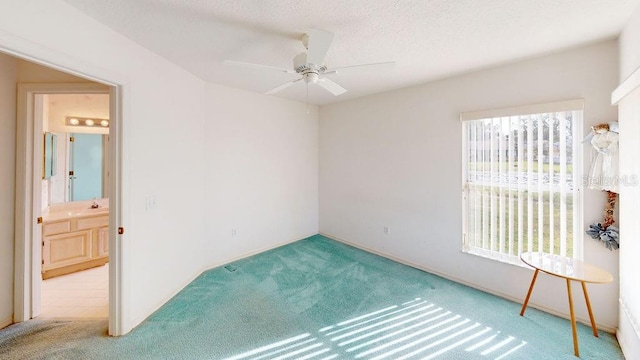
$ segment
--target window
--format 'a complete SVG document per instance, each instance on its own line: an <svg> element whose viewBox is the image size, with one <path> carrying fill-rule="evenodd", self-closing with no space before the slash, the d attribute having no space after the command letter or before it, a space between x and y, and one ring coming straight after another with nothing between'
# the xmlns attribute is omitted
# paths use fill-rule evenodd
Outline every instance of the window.
<svg viewBox="0 0 640 360"><path fill-rule="evenodd" d="M580 135L582 128L582 99L546 104L461 114L463 134L463 251L507 262L519 264L519 253L527 251L541 251L577 258L582 257L581 209L580 205L581 163Z"/></svg>

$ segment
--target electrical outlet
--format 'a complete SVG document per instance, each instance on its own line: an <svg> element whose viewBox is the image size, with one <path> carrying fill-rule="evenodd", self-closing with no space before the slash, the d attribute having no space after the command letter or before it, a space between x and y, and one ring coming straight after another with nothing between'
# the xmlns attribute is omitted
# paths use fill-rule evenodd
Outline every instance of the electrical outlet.
<svg viewBox="0 0 640 360"><path fill-rule="evenodd" d="M236 237L237 233L237 229L232 229L231 231L231 235L232 237Z"/></svg>
<svg viewBox="0 0 640 360"><path fill-rule="evenodd" d="M147 211L157 206L157 202L155 196L147 196L145 199L145 208Z"/></svg>
<svg viewBox="0 0 640 360"><path fill-rule="evenodd" d="M390 235L390 227L386 226L384 226L383 231L385 235Z"/></svg>

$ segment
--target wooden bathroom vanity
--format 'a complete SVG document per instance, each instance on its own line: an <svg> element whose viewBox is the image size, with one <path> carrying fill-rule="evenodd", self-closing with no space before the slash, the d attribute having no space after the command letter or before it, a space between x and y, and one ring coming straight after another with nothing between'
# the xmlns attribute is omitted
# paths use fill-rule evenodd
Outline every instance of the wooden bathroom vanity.
<svg viewBox="0 0 640 360"><path fill-rule="evenodd" d="M109 248L109 216L108 199L95 200L99 204L99 208L91 208L93 201L85 201L52 205L43 212L42 243L42 275L45 279L103 265L108 262Z"/></svg>

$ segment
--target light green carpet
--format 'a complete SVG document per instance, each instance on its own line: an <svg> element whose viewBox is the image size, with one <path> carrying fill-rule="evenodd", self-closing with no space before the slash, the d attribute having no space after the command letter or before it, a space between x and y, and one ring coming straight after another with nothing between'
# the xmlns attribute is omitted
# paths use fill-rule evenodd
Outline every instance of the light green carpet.
<svg viewBox="0 0 640 360"><path fill-rule="evenodd" d="M106 337L106 321L67 322L63 321L33 321L15 325L0 331L0 358L7 359L353 359L574 359L570 322L566 320L529 308L524 318L519 316L520 305L353 248L320 236L310 238L205 272L131 333L119 338ZM600 338L593 337L588 326L578 325L581 359L624 359L613 335L600 332Z"/></svg>

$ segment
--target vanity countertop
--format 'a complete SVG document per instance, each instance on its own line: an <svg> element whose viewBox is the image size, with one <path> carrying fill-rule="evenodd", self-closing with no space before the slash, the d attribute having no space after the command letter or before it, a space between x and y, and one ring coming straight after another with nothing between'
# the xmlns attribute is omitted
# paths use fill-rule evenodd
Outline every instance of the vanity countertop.
<svg viewBox="0 0 640 360"><path fill-rule="evenodd" d="M50 206L42 211L43 222L51 222L72 219L70 218L89 217L99 215L109 215L109 203L108 199L97 199L96 202L100 206L97 208L90 208L94 200L55 204Z"/></svg>

